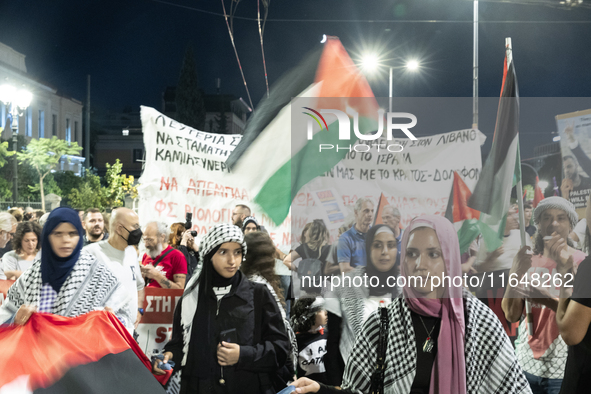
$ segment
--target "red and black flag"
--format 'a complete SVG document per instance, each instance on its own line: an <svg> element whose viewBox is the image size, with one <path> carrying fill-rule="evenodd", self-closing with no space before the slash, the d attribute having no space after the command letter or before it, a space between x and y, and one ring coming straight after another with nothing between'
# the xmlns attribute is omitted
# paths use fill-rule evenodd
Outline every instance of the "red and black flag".
<svg viewBox="0 0 591 394"><path fill-rule="evenodd" d="M0 365L0 392L5 393L65 394L144 393L164 393L162 386L151 372L150 362L126 329L113 314L105 312L93 312L74 318L69 318L51 314L35 313L24 326L7 325L0 327L0 349L2 349L4 361Z"/></svg>

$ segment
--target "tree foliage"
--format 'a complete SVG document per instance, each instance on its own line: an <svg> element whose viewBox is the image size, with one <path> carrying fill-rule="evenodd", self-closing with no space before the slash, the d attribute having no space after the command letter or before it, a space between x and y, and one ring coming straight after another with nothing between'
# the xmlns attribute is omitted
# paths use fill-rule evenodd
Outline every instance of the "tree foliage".
<svg viewBox="0 0 591 394"><path fill-rule="evenodd" d="M186 125L202 131L205 125L205 119L206 113L202 95L199 88L196 65L192 46L189 45L186 50L181 69L179 80L176 89L176 105L177 113L176 120Z"/></svg>
<svg viewBox="0 0 591 394"><path fill-rule="evenodd" d="M78 155L82 149L76 142L71 143L54 136L50 139L43 138L39 139L32 139L26 147L24 152L18 152L17 157L20 164L27 163L36 170L39 178L39 190L41 195L42 209L45 210L44 178L57 166L61 157L65 155Z"/></svg>
<svg viewBox="0 0 591 394"><path fill-rule="evenodd" d="M88 170L86 175L80 182L78 186L70 189L71 190L67 196L71 205L78 209L84 209L93 208L104 209L123 206L126 196L130 196L134 199L138 197L138 193L134 183L134 177L121 174L122 168L122 164L118 158L113 165L106 163L107 171L103 179L103 186L99 177Z"/></svg>

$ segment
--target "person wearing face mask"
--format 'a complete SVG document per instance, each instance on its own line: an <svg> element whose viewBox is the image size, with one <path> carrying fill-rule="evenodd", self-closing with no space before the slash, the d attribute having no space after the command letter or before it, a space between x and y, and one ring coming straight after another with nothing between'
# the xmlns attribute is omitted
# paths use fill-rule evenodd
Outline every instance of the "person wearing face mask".
<svg viewBox="0 0 591 394"><path fill-rule="evenodd" d="M51 313L68 317L75 317L100 308L109 307L120 320L125 314L124 306L120 301L125 298L125 289L119 281L117 274L106 264L98 260L92 255L82 250L84 232L77 212L70 208L60 207L52 211L43 229L42 236L41 258L35 261L31 267L21 275L9 289L6 299L0 308L0 323L26 324L32 313L37 312Z"/></svg>
<svg viewBox="0 0 591 394"><path fill-rule="evenodd" d="M462 276L459 243L452 223L442 216L427 215L413 219L402 238L401 275L406 284L403 288L403 296L395 299L387 306L386 325L381 324L382 309L372 313L365 323L348 360L341 390L320 384L309 379L301 378L294 382L296 393L363 393L378 392L398 394L407 393L419 394L514 393L531 393L531 389L517 360L509 339L494 312L463 288L460 280L459 287L447 281L443 284L417 279L444 275L453 278ZM373 378L379 353L384 355L384 373ZM380 335L384 340L385 346L379 349Z"/></svg>
<svg viewBox="0 0 591 394"><path fill-rule="evenodd" d="M135 249L132 245L137 245L141 239L142 235L137 214L129 208L119 208L111 212L110 223L111 234L108 239L85 246L83 250L93 255L99 260L110 266L118 275L121 282L127 290L126 299L122 301L126 306L126 318L123 323L132 334L141 319L143 313L144 293L144 281L141 274Z"/></svg>
<svg viewBox="0 0 591 394"><path fill-rule="evenodd" d="M199 246L202 269L199 275L193 276L175 309L173 325L172 338L164 347L164 363L172 359L181 370L181 394L239 394L258 394L277 393L271 383L272 375L286 362L289 346L281 313L275 300L265 285L249 281L239 269L247 250L242 231L239 227L227 223L211 227ZM153 373L158 374L164 373L154 362Z"/></svg>
<svg viewBox="0 0 591 394"><path fill-rule="evenodd" d="M328 380L335 385L340 384L344 367L344 363L349 357L356 339L361 333L363 325L368 316L378 308L381 302L387 305L396 297L399 291L396 287L394 282L388 283L389 276L395 281L400 269L396 264L397 260L397 240L391 228L386 225L376 225L369 230L365 238L365 248L367 265L359 267L346 274L342 285L334 289L335 297L327 296L326 309L330 314L328 320L328 329L330 333L327 344L328 352L332 355L326 360ZM374 286L357 285L354 283L361 283L365 275L369 278L375 277L380 281Z"/></svg>

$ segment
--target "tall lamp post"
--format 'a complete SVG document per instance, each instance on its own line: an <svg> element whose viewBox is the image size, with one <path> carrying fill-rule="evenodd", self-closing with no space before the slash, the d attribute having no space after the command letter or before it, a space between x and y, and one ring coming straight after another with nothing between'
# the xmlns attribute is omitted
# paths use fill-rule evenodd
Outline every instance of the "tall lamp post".
<svg viewBox="0 0 591 394"><path fill-rule="evenodd" d="M7 108L10 106L8 114L11 120L12 139L14 155L13 198L13 206L16 206L18 201L18 170L17 157L16 153L18 148L17 144L18 130L18 117L23 115L24 111L29 107L32 99L32 94L28 91L24 89L19 89L9 84L0 85L0 100L5 104Z"/></svg>
<svg viewBox="0 0 591 394"><path fill-rule="evenodd" d="M368 73L372 73L376 71L382 65L379 58L374 54L369 53L363 56L361 64L362 70ZM389 71L389 112L392 112L393 86L393 74L394 66L388 65ZM416 72L420 67L420 63L416 60L409 60L405 62L405 67L407 71Z"/></svg>

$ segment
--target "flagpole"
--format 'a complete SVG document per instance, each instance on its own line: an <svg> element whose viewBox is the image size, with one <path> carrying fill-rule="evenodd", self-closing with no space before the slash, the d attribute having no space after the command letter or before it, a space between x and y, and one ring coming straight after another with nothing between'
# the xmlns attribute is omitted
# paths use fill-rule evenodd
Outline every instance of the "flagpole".
<svg viewBox="0 0 591 394"><path fill-rule="evenodd" d="M521 176L516 185L518 198L519 219L519 223L521 239L521 247L526 246L526 238L524 209L524 205L523 200L521 197L523 195L522 178ZM529 335L534 335L532 308L530 300L526 298L525 301L526 314L528 322L528 331ZM506 41L506 48L507 64L509 65L512 61L512 45L511 38L507 36ZM518 149L520 149L519 144L518 145Z"/></svg>

